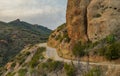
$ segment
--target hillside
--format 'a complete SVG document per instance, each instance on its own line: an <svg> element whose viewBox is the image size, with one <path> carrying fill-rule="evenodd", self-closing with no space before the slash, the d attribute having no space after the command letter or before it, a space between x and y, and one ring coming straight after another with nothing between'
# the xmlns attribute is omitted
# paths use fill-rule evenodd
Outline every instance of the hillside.
<svg viewBox="0 0 120 76"><path fill-rule="evenodd" d="M13 57L21 51L19 50L21 50L26 46L33 45L37 43L42 43L47 41L48 37L51 32L51 30L45 27L38 25L33 25L23 21L21 21L18 19L16 20L8 23L2 22L0 22L0 66L4 65L7 62Z"/></svg>
<svg viewBox="0 0 120 76"><path fill-rule="evenodd" d="M79 64L78 65L78 61L73 61L65 59L63 63L63 59L59 57L56 57L52 59L52 57L56 56L57 53L54 53L57 51L53 48L49 47L44 43L43 44L39 44L32 46L24 48L21 52L14 57L11 61L7 63L5 67L1 68L0 69L0 75L3 76L80 76L78 75L83 76L119 76L120 73L119 72L120 68L119 67L120 65L111 64L107 63L108 64L102 63L90 63L90 65L86 65L86 62L82 62ZM46 52L51 52L51 56L48 56L50 55Z"/></svg>
<svg viewBox="0 0 120 76"><path fill-rule="evenodd" d="M58 71L59 73L60 74L60 70L62 70L63 66L63 62L57 61L53 61L52 59L48 59L44 57L44 52L45 54L46 48L44 47L40 47L39 45L35 45L33 46L24 48L19 54L17 54L9 63L8 62L6 66L0 69L0 75L3 76L47 76L45 75L55 76ZM61 75L64 75L65 73L64 74L62 73Z"/></svg>
<svg viewBox="0 0 120 76"><path fill-rule="evenodd" d="M66 24L60 26L51 34L49 38L48 45L53 47L57 48L59 56L70 59L77 59L78 57L82 60L90 59L90 61L99 62L115 60L118 60L115 62L119 63L120 57L120 16L119 18L120 12L120 5L119 7L120 1L116 0L108 0L110 1L104 0L77 0L79 1L73 0L68 0L67 10L66 17Z"/></svg>

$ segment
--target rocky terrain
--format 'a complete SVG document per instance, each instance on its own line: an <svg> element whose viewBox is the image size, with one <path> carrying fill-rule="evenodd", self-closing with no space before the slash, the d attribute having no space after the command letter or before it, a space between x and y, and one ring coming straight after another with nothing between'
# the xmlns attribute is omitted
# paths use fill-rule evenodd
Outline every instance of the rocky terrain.
<svg viewBox="0 0 120 76"><path fill-rule="evenodd" d="M106 61L106 60L103 56L109 55L107 53L114 52L120 53L120 15L120 5L119 7L120 1L118 0L76 0L68 0L68 3L66 17L66 25L60 29L58 28L53 32L49 38L48 45L54 47L56 47L58 50L58 54L63 57L71 59L72 57L73 59L75 58L73 54L74 50L77 49L81 49L85 50L82 52L89 52L90 60L93 61ZM111 59L118 59L120 58L120 54L116 58L112 58L112 53L111 55ZM112 48L114 51L109 50ZM84 57L83 61L85 59ZM83 47L85 48L80 48ZM114 54L113 56L115 56ZM118 63L120 63L119 61ZM79 47L76 47L77 46Z"/></svg>

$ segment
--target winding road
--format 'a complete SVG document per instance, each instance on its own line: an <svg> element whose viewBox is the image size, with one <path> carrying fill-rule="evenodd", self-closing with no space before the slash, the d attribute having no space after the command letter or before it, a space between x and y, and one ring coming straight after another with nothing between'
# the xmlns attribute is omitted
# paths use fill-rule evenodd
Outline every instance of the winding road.
<svg viewBox="0 0 120 76"><path fill-rule="evenodd" d="M47 58L51 58L57 61L63 61L69 63L71 63L71 60L62 58L58 56L56 49L51 47L47 46L47 43L42 43L38 45L41 47L46 47L45 57ZM92 65L96 65L101 66L99 65L103 66L107 66L120 68L120 64L116 64L108 63L98 63L90 62L89 64ZM79 62L77 60L73 60L73 63L76 64ZM81 62L79 63L86 64L87 64L86 62Z"/></svg>

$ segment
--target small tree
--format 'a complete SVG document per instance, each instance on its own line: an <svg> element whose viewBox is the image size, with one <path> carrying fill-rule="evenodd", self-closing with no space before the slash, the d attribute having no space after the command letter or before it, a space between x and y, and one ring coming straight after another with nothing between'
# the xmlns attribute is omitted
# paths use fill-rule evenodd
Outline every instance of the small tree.
<svg viewBox="0 0 120 76"><path fill-rule="evenodd" d="M89 72L84 75L85 76L102 76L102 72L100 67L96 67L92 68Z"/></svg>
<svg viewBox="0 0 120 76"><path fill-rule="evenodd" d="M76 43L74 47L72 53L73 51L73 54L77 57L78 63L78 67L80 67L80 59L79 58L83 56L84 56L85 52L84 53L85 46L82 45L81 42L77 42L79 43Z"/></svg>
<svg viewBox="0 0 120 76"><path fill-rule="evenodd" d="M74 65L69 64L65 63L64 66L64 68L66 72L67 76L76 76L75 72L75 68Z"/></svg>
<svg viewBox="0 0 120 76"><path fill-rule="evenodd" d="M115 36L112 34L106 37L107 43L110 43L111 44L115 42Z"/></svg>
<svg viewBox="0 0 120 76"><path fill-rule="evenodd" d="M81 42L79 42L75 44L73 50L74 51L72 51L75 56L80 57L84 56L85 52L84 53L85 46L82 45Z"/></svg>
<svg viewBox="0 0 120 76"><path fill-rule="evenodd" d="M120 58L120 43L119 42L117 43L113 43L112 45L108 46L106 52L105 53L105 57L110 60L116 59Z"/></svg>

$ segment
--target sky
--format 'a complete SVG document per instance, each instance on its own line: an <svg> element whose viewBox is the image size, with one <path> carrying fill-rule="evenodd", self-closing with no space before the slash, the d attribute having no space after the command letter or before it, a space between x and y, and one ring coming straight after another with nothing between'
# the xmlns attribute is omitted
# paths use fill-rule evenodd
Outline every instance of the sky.
<svg viewBox="0 0 120 76"><path fill-rule="evenodd" d="M0 0L0 21L8 22L14 20L19 19L23 21L25 21L29 23L42 25L51 29L54 29L63 23L67 22L66 21L66 17L65 19L66 12L67 0Z"/></svg>

